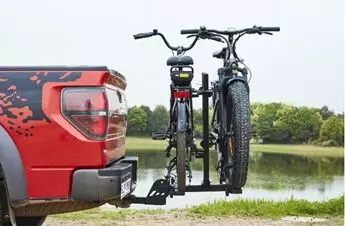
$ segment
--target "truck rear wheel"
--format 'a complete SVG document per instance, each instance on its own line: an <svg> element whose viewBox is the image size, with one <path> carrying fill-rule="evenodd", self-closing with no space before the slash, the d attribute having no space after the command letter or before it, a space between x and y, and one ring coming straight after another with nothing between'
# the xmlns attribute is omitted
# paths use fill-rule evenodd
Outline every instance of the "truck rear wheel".
<svg viewBox="0 0 345 226"><path fill-rule="evenodd" d="M0 180L0 225L3 226L11 226L12 224L9 215L8 203L7 194L5 183L4 179ZM19 226L38 226L42 225L46 218L46 216L30 216L26 217L16 217L16 225Z"/></svg>
<svg viewBox="0 0 345 226"><path fill-rule="evenodd" d="M35 216L31 217L16 217L16 220L17 226L38 226L42 225L46 218L46 216Z"/></svg>
<svg viewBox="0 0 345 226"><path fill-rule="evenodd" d="M6 189L5 184L4 178L1 178L0 181L0 225L4 226L8 226L12 225L10 221L9 215L8 212L9 212L8 210L7 193Z"/></svg>

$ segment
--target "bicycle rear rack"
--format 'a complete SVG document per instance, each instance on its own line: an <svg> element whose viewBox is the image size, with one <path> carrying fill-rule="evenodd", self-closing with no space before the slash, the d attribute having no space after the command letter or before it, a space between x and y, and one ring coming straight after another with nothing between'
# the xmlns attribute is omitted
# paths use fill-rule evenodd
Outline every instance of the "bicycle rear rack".
<svg viewBox="0 0 345 226"><path fill-rule="evenodd" d="M221 191L225 191L227 197L230 193L233 194L241 194L243 189L233 188L226 184L211 184L209 177L209 149L210 145L209 136L209 124L208 120L209 116L209 111L208 113L209 105L208 100L212 93L209 89L208 84L209 79L207 73L202 73L202 91L199 93L203 96L202 100L203 118L203 140L202 144L203 154L203 181L201 185L190 185L186 186L186 192L204 192ZM170 183L168 178L160 179L154 182L147 196L145 197L141 197L129 196L130 202L134 204L157 205L165 205L167 197L169 196L172 198L175 194L176 196L180 195ZM161 138L165 135L161 133L159 134L155 134L157 139Z"/></svg>

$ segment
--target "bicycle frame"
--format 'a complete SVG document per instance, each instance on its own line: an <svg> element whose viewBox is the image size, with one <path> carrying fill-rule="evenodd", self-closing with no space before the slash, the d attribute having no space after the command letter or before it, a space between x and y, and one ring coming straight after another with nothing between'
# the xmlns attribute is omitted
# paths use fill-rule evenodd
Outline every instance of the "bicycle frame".
<svg viewBox="0 0 345 226"><path fill-rule="evenodd" d="M226 140L231 137L231 128L229 129L227 128L228 122L228 116L232 116L231 115L226 108L226 98L228 93L228 89L231 83L235 81L239 81L243 82L246 86L249 94L249 87L245 73L244 76L239 76L237 71L233 69L233 64L237 64L237 63L233 56L233 36L228 35L228 46L231 48L226 48L226 52L225 56L229 56L227 61L225 57L223 60L223 67L218 69L218 81L216 81L211 89L213 90L213 104L214 112L213 112L211 124L214 130L217 130L216 134L215 132L211 133L211 137L216 140L218 140L219 146L219 150L222 154L225 161L232 165L234 161L230 156L229 162L226 156L229 156L225 154L226 150ZM216 125L215 126L215 122L220 124Z"/></svg>
<svg viewBox="0 0 345 226"><path fill-rule="evenodd" d="M170 141L169 143L174 147L173 137L176 132L185 132L190 133L187 140L188 145L193 139L193 133L194 128L193 117L193 108L192 93L192 89L191 85L187 86L175 86L173 81L170 86L171 93L170 98L170 111L169 109L170 117L170 124L168 130L169 137Z"/></svg>

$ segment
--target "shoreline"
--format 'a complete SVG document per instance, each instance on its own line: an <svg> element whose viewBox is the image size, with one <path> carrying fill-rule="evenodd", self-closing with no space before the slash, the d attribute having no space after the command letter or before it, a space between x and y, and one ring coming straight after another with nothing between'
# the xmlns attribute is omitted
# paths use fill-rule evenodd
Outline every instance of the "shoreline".
<svg viewBox="0 0 345 226"><path fill-rule="evenodd" d="M250 144L250 152L261 153L270 153L281 154L294 155L316 157L327 157L344 158L344 147L322 147L313 145L291 144ZM132 152L159 151L163 152L167 146L167 142L164 140L153 140L148 137L126 137L126 148L129 153ZM198 139L195 144L199 145L200 141ZM210 152L214 151L211 147Z"/></svg>

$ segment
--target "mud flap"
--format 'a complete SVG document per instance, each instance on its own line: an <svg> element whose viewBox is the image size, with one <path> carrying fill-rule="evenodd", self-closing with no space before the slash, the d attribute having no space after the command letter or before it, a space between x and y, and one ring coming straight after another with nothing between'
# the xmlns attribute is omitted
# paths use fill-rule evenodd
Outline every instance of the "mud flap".
<svg viewBox="0 0 345 226"><path fill-rule="evenodd" d="M178 102L177 105L178 122L177 123L177 132L185 132L187 127L187 120L186 107L186 103L184 103Z"/></svg>

